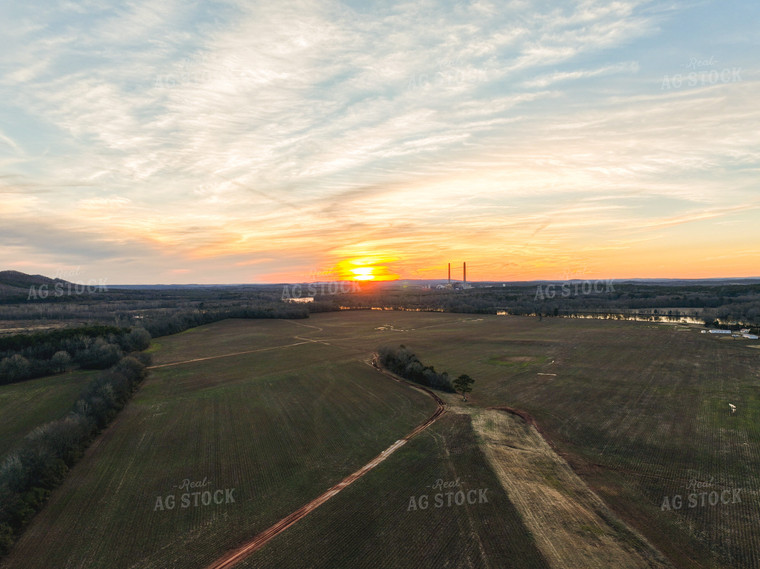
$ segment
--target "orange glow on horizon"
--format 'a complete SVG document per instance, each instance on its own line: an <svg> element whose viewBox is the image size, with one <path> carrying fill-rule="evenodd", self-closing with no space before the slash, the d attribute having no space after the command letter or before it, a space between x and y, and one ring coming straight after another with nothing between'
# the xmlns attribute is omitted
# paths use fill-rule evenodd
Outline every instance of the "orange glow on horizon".
<svg viewBox="0 0 760 569"><path fill-rule="evenodd" d="M339 280L361 281L365 282L399 280L399 275L390 270L387 264L390 259L379 257L365 257L361 258L351 259L338 262L334 271Z"/></svg>

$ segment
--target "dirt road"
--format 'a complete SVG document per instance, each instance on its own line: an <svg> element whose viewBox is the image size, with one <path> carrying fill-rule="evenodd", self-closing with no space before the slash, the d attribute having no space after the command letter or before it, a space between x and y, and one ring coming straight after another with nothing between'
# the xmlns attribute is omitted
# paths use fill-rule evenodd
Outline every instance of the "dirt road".
<svg viewBox="0 0 760 569"><path fill-rule="evenodd" d="M342 490L366 474L385 460L408 441L431 425L445 413L445 402L433 392L425 387L414 385L388 372L372 366L380 373L413 389L423 391L432 397L436 402L438 406L435 413L405 437L397 441L360 469L347 477L314 500L295 511L279 521L266 530L255 536L252 540L228 553L207 567L207 569L227 569L232 567L255 552L271 540L337 494ZM371 366L370 362L364 362Z"/></svg>

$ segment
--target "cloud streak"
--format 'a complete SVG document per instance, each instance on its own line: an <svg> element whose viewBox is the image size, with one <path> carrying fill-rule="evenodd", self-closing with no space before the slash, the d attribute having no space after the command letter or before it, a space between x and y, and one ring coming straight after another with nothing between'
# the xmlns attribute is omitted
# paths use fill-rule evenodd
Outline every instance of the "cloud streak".
<svg viewBox="0 0 760 569"><path fill-rule="evenodd" d="M532 279L538 266L550 267L573 258L632 275L647 272L645 249L624 267L608 251L639 247L642 231L664 236L683 220L720 223L756 202L760 115L754 100L757 76L742 58L754 36L746 34L719 59L744 68L740 80L664 90L661 49L667 49L671 75L695 53L687 36L670 36L692 8L677 3L664 10L653 2L574 2L561 10L539 1L403 3L377 9L340 3L203 2L192 5L134 0L124 6L50 3L39 12L15 6L0 78L0 115L21 117L0 132L1 191L9 199L0 214L0 235L6 245L0 263L18 263L21 253L45 266L60 256L83 258L119 275L116 259L135 259L116 281L159 282L156 267L171 259L173 277L188 282L254 282L335 265L349 256L374 255L393 257L402 276L424 273L455 253L482 267L483 277L497 279L504 263L489 261L508 251L524 251L509 269ZM60 238L55 250L45 249L35 235L53 228ZM744 236L760 237L754 224L747 225ZM680 255L674 248L663 247L661 257ZM702 234L694 232L693 248L698 249ZM692 212L713 212L703 219Z"/></svg>

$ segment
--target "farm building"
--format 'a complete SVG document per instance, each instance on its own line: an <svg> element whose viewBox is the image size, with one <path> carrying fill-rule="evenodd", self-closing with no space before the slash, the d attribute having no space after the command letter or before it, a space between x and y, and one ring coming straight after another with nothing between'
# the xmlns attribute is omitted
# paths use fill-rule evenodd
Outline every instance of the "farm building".
<svg viewBox="0 0 760 569"><path fill-rule="evenodd" d="M747 339L751 339L755 340L759 339L759 336L754 334L746 333L745 333L741 336Z"/></svg>
<svg viewBox="0 0 760 569"><path fill-rule="evenodd" d="M730 330L714 329L710 329L709 332L711 334L732 334L732 331Z"/></svg>

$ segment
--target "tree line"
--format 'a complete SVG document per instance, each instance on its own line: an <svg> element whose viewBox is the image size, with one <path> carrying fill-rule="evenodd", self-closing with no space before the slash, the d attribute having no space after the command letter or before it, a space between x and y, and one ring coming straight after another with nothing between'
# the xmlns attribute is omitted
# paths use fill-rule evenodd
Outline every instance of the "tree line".
<svg viewBox="0 0 760 569"><path fill-rule="evenodd" d="M0 464L0 557L8 553L14 542L33 517L43 506L53 490L61 484L67 473L80 458L87 447L95 438L116 416L131 397L147 374L146 367L150 362L150 355L136 352L122 358L111 368L101 373L90 382L73 406L68 415L37 428L24 438L20 445L5 456Z"/></svg>
<svg viewBox="0 0 760 569"><path fill-rule="evenodd" d="M128 352L146 350L152 338L175 334L194 327L230 318L244 318L261 319L276 318L299 319L308 317L310 310L304 305L297 305L274 300L260 299L255 305L213 305L208 309L203 301L190 308L168 308L148 310L139 319L131 318L123 319L120 326L97 324L39 332L0 337L0 385L64 372L73 368L92 369L105 369L113 365Z"/></svg>
<svg viewBox="0 0 760 569"><path fill-rule="evenodd" d="M165 322L175 315L191 315L195 313L214 313L218 312L243 313L250 310L261 314L253 317L282 317L306 317L313 307L296 306L281 300L283 285L249 285L244 286L190 287L183 288L161 287L149 287L138 289L115 289L89 295L30 300L23 300L0 297L0 320L14 320L33 321L38 320L62 322L71 321L109 324L120 327L131 327L145 320L160 322L166 327L176 326L176 322Z"/></svg>
<svg viewBox="0 0 760 569"><path fill-rule="evenodd" d="M137 327L130 329L100 325L89 325L27 334L18 334L0 338L0 384L6 384L64 372L75 367L86 369L106 369L114 365L122 359L126 353L142 351L150 345L151 334L143 328Z"/></svg>
<svg viewBox="0 0 760 569"><path fill-rule="evenodd" d="M549 283L514 283L503 286L477 286L467 290L398 288L377 289L328 297L316 297L316 301L332 304L334 308L345 307L356 309L380 308L484 314L494 314L501 310L513 315L572 316L595 312L626 317L643 310L655 318L688 316L701 319L709 325L718 319L721 323L734 322L756 327L760 325L760 284L660 284L621 282L613 281L588 294L574 281Z"/></svg>
<svg viewBox="0 0 760 569"><path fill-rule="evenodd" d="M428 387L451 393L455 392L453 383L447 372L436 372L433 366L423 365L416 355L402 344L398 348L383 346L378 349L378 361L380 365L404 378Z"/></svg>
<svg viewBox="0 0 760 569"><path fill-rule="evenodd" d="M202 306L192 310L177 311L167 314L148 314L141 321L141 325L150 333L151 337L159 337L174 334L195 327L231 318L267 319L272 318L299 319L308 317L310 311L304 306L278 302L252 307L241 307L206 309Z"/></svg>

